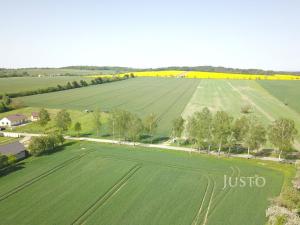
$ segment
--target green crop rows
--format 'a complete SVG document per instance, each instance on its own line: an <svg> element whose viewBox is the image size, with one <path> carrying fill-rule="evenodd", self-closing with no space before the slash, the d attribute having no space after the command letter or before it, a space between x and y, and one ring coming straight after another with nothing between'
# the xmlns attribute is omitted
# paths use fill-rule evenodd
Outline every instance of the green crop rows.
<svg viewBox="0 0 300 225"><path fill-rule="evenodd" d="M269 198L275 196L280 192L283 181L283 173L261 166L258 162L244 160L230 159L223 159L180 152L161 151L159 150L86 143L69 143L66 149L57 153L36 158L30 158L22 162L14 172L2 177L0 181L0 212L1 224L12 225L54 224L58 225L79 224L145 224L172 224L176 225L205 224L211 225L222 224L240 225L261 224L265 222L265 210ZM248 176L263 176L266 180L266 185L262 187L239 187L223 189L223 175L235 177Z"/></svg>

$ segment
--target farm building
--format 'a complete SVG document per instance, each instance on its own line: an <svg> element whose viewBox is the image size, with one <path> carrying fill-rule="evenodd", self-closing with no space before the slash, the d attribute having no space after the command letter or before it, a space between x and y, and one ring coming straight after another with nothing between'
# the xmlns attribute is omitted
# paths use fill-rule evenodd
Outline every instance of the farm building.
<svg viewBox="0 0 300 225"><path fill-rule="evenodd" d="M22 159L26 157L26 150L24 146L19 142L15 142L13 143L12 143L4 145L0 145L0 154L8 156L11 155L15 156L17 160L18 160Z"/></svg>
<svg viewBox="0 0 300 225"><path fill-rule="evenodd" d="M32 112L31 115L31 121L37 121L41 118L39 118L39 113L37 112Z"/></svg>
<svg viewBox="0 0 300 225"><path fill-rule="evenodd" d="M24 115L20 114L16 114L14 115L10 115L0 120L0 126L6 126L10 127L13 126L17 126L23 124L27 122L27 117Z"/></svg>

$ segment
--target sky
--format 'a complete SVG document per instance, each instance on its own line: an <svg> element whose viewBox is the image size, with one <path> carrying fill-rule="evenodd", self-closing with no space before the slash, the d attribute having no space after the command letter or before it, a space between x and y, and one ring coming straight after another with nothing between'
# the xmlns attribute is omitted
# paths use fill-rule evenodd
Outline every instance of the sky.
<svg viewBox="0 0 300 225"><path fill-rule="evenodd" d="M239 68L254 68L293 71L300 71L300 0L200 0L122 0L50 0L0 0L0 67L8 68L41 67L58 67L74 65L111 66L124 66L141 68L173 66L198 66L202 65L221 66Z"/></svg>

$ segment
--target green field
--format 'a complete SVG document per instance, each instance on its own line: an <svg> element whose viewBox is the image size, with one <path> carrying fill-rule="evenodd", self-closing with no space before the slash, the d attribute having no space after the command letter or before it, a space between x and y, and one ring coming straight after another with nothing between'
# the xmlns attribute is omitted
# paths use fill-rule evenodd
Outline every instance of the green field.
<svg viewBox="0 0 300 225"><path fill-rule="evenodd" d="M7 93L14 93L23 91L36 90L40 88L55 87L59 84L62 85L66 85L67 83L68 82L84 80L90 80L90 78L83 77L77 76L57 76L55 77L20 77L4 78L0 78L0 94Z"/></svg>
<svg viewBox="0 0 300 225"><path fill-rule="evenodd" d="M282 117L292 119L296 122L296 127L300 130L300 114L275 97L260 85L260 82L266 82L264 81L234 80L215 80L203 79L199 84L193 96L183 112L183 117L187 118L195 112L200 110L204 107L209 107L212 111L223 110L227 111L236 118L242 115L241 112L241 107L247 104L251 105L252 109L252 114L258 117L266 126L276 119ZM285 93L293 102L295 106L300 107L300 101L296 102L296 97L290 93ZM277 81L266 81L269 82L279 82ZM285 83L290 81L281 81ZM299 85L300 83L295 83Z"/></svg>
<svg viewBox="0 0 300 225"><path fill-rule="evenodd" d="M300 97L300 93L299 89L300 83L299 81L273 81L275 82L269 81L258 81L259 84L266 89L266 90L277 98L284 103L288 104L289 107L300 113L300 103L299 101Z"/></svg>
<svg viewBox="0 0 300 225"><path fill-rule="evenodd" d="M171 121L175 118L182 114L185 119L205 107L209 107L212 111L225 110L235 117L241 116L241 107L247 104L252 105L252 112L267 126L274 120L280 117L286 117L295 120L298 129L300 130L300 118L299 111L295 110L300 106L297 93L295 86L297 81L293 81L293 84L288 81L280 81L286 83L288 88L284 88L283 97L278 97L280 90L271 92L271 90L277 90L275 86L279 81L231 80L188 79L177 78L137 78L124 81L59 92L25 97L20 99L27 105L33 107L41 107L57 109L63 108L75 110L94 109L99 107L104 111L109 111L115 108L125 109L137 114L142 117L153 112L157 114L159 118L159 127L157 135L162 136L169 136L171 128ZM267 82L269 90L260 82ZM284 99L289 99L290 104L284 104ZM286 89L292 89L288 92Z"/></svg>
<svg viewBox="0 0 300 225"><path fill-rule="evenodd" d="M46 76L63 76L68 74L75 75L85 75L98 74L102 72L107 73L111 73L115 71L109 71L111 70L106 71L96 70L73 69L67 68L69 69L63 68L24 68L20 69L9 69L5 70L6 74L15 74L13 73L21 74L25 72L26 72L31 76L45 75Z"/></svg>
<svg viewBox="0 0 300 225"><path fill-rule="evenodd" d="M266 223L265 210L268 204L268 199L279 194L284 180L284 173L269 168L272 164L253 161L233 159L225 159L189 153L150 149L87 143L69 143L65 150L36 158L32 157L25 160L16 167L14 172L0 178L0 225L41 225L95 224L138 225L157 224L188 225L193 224L222 225L256 225ZM225 174L232 177L251 176L263 176L266 180L266 185L262 187L252 186L228 188L223 189L223 178ZM277 165L287 171L291 171L291 167L283 165Z"/></svg>
<svg viewBox="0 0 300 225"><path fill-rule="evenodd" d="M110 83L101 85L52 93L30 96L20 98L27 106L53 108L57 109L61 108L81 110L88 109L94 109L98 107L105 111L115 109L113 108L125 109L137 114L141 117L143 117L151 113L156 113L159 120L159 125L158 134L164 136L169 136L171 128L171 124L172 120L180 115L194 92L200 80L173 78L136 78L118 82Z"/></svg>

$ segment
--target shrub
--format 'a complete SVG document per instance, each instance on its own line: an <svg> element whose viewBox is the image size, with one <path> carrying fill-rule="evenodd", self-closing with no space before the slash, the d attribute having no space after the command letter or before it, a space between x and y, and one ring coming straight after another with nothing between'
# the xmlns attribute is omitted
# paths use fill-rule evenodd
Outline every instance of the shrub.
<svg viewBox="0 0 300 225"><path fill-rule="evenodd" d="M297 213L290 211L287 209L283 207L277 206L272 206L267 210L266 215L269 219L268 225L299 225L300 223L300 218L297 214Z"/></svg>
<svg viewBox="0 0 300 225"><path fill-rule="evenodd" d="M249 104L242 106L241 109L241 113L246 114L247 114L251 113L252 109L251 105Z"/></svg>

